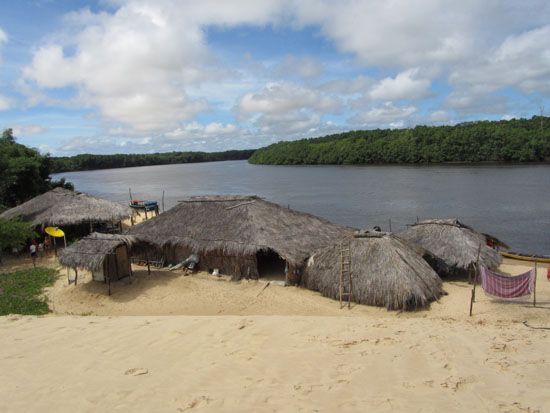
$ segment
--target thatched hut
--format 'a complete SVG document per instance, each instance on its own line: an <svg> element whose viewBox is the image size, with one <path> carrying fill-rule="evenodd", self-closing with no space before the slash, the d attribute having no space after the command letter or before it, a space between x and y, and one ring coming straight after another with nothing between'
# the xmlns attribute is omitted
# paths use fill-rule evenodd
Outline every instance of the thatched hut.
<svg viewBox="0 0 550 413"><path fill-rule="evenodd" d="M353 301L362 304L385 307L389 310L413 310L425 307L444 294L441 279L422 257L421 249L390 233L378 232L362 232L340 240L316 252L310 257L302 279L302 286L317 291L323 295L335 299L339 299L341 260L342 247L349 248L349 259L351 264Z"/></svg>
<svg viewBox="0 0 550 413"><path fill-rule="evenodd" d="M128 235L93 233L69 246L62 251L59 256L59 261L62 265L75 270L75 284L78 279L78 268L91 270L92 280L106 282L109 286L109 295L111 291L111 282L132 276L132 272L130 260L130 248L138 242L136 238Z"/></svg>
<svg viewBox="0 0 550 413"><path fill-rule="evenodd" d="M493 237L477 232L468 226L455 219L433 219L420 221L397 235L419 245L444 261L447 265L447 270L440 274L464 277L471 273L479 255L479 264L489 268L495 268L501 263L502 259L499 253L486 245L489 238L492 243L502 243Z"/></svg>
<svg viewBox="0 0 550 413"><path fill-rule="evenodd" d="M94 224L119 224L121 220L128 218L132 215L132 210L128 207L83 193L60 188L56 188L2 213L0 217L6 219L20 218L25 221L32 222L35 226L82 227L82 230L76 232L85 234L92 232Z"/></svg>
<svg viewBox="0 0 550 413"><path fill-rule="evenodd" d="M222 273L232 275L235 279L268 277L284 280L291 284L299 283L300 273L307 259L314 250L329 244L335 239L351 233L350 229L333 224L323 219L269 202L255 196L203 196L189 198L179 202L176 206L159 216L130 228L129 233L158 246L163 252L166 263L173 264L181 262L192 253L198 254L200 258L199 269L204 270L218 269Z"/></svg>

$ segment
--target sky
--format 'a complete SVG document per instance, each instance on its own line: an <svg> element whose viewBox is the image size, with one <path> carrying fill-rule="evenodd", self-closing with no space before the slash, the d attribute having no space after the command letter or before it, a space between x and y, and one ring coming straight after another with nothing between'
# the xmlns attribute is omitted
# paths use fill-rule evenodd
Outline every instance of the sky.
<svg viewBox="0 0 550 413"><path fill-rule="evenodd" d="M215 151L261 147L278 141L320 136L349 130L455 124L480 119L498 120L550 113L550 3L546 0L451 0L194 0L98 0L0 0L0 129L12 128L19 142L56 156L84 153L140 153L188 150Z"/></svg>

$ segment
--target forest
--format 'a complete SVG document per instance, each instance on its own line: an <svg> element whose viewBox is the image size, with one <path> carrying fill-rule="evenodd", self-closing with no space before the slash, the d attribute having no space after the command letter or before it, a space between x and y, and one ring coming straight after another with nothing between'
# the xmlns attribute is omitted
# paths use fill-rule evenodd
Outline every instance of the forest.
<svg viewBox="0 0 550 413"><path fill-rule="evenodd" d="M131 167L156 165L220 161L231 160L247 160L255 150L229 150L221 152L176 152L141 154L120 154L104 155L84 154L68 157L52 157L51 160L52 173L101 169Z"/></svg>
<svg viewBox="0 0 550 413"><path fill-rule="evenodd" d="M501 162L550 162L550 117L535 116L530 119L519 119L496 121L480 121L463 123L452 126L418 126L406 129L383 129L352 131L318 138L303 139L296 141L282 141L258 150L249 158L249 162L255 164L297 165L332 164L381 164L386 163L401 164Z"/></svg>
<svg viewBox="0 0 550 413"><path fill-rule="evenodd" d="M52 180L50 176L52 172L52 159L47 155L40 154L38 150L17 143L12 129L5 129L0 139L0 210L15 206L51 189L58 187L63 187L69 189L74 189L72 184L67 182L63 178L59 180Z"/></svg>

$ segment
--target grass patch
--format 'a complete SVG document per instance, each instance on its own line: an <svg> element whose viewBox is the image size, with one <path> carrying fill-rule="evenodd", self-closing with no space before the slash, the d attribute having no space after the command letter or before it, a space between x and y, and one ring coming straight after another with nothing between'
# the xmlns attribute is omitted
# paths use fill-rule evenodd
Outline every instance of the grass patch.
<svg viewBox="0 0 550 413"><path fill-rule="evenodd" d="M0 316L10 314L35 315L41 315L49 313L49 309L46 298L42 296L44 288L53 285L59 275L56 269L38 267L33 269L29 269L8 273L0 273Z"/></svg>

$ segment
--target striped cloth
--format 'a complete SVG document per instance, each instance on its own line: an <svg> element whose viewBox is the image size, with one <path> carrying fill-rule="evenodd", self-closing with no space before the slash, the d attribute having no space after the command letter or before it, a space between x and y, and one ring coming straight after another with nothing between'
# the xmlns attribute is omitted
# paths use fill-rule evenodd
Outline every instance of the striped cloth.
<svg viewBox="0 0 550 413"><path fill-rule="evenodd" d="M492 271L484 267L481 267L481 275L482 287L487 294L493 296L501 298L516 298L530 295L534 290L534 286L536 273L534 268L522 274L514 276L506 276Z"/></svg>

